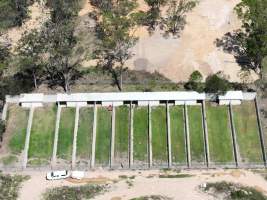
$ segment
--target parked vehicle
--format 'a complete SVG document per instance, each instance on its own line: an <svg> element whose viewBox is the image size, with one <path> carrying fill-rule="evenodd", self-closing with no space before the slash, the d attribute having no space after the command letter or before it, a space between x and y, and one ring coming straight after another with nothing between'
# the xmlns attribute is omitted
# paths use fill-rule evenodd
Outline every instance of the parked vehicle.
<svg viewBox="0 0 267 200"><path fill-rule="evenodd" d="M63 171L56 171L48 172L46 176L46 179L49 180L57 180L64 179L70 177L70 172L66 170L61 170Z"/></svg>

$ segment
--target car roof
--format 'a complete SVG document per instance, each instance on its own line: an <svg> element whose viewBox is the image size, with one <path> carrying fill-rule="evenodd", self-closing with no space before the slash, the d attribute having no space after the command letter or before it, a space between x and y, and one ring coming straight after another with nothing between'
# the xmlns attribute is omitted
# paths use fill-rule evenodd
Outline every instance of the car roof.
<svg viewBox="0 0 267 200"><path fill-rule="evenodd" d="M63 175L67 174L67 171L66 170L62 170L60 171L52 171L53 175L55 176L65 174Z"/></svg>

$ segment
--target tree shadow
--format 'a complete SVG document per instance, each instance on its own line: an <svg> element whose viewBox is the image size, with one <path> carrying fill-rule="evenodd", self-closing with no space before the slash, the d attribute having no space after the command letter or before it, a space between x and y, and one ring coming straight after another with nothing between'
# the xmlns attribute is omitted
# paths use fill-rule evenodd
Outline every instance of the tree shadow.
<svg viewBox="0 0 267 200"><path fill-rule="evenodd" d="M245 45L244 47L246 35L239 29L233 32L229 32L224 35L223 37L219 39L217 38L215 42L216 46L221 49L225 52L233 55L236 60L236 62L240 65L242 69L246 70L251 69L255 70L255 66L253 66L251 58L247 55Z"/></svg>

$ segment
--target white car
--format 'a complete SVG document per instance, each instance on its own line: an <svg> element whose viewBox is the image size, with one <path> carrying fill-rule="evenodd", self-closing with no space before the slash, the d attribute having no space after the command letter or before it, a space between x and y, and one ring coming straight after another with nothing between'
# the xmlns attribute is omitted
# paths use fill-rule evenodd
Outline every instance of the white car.
<svg viewBox="0 0 267 200"><path fill-rule="evenodd" d="M70 177L70 175L69 171L65 170L61 170L63 171L56 171L48 172L46 176L46 179L49 180L57 180L64 179Z"/></svg>

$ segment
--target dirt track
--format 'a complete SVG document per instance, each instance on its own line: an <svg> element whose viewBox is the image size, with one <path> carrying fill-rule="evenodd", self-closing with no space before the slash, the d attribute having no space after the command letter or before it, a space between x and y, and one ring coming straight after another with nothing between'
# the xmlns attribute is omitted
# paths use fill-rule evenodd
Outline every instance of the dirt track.
<svg viewBox="0 0 267 200"><path fill-rule="evenodd" d="M59 181L45 181L45 172L25 172L24 174L30 175L31 179L25 182L20 193L20 200L24 200L28 199L35 200L40 199L42 193L48 188L56 187L65 185L70 186L75 186L87 183L110 183L113 179L117 183L111 183L110 188L106 193L95 198L99 200L108 200L116 197L116 199L125 200L146 195L161 195L170 197L174 199L195 200L203 199L204 200L212 200L214 198L204 193L199 190L199 185L209 182L225 181L237 183L253 187L267 195L267 181L262 177L249 171L241 170L202 170L184 171L180 173L193 175L192 177L184 178L158 178L158 175L163 172L154 170L150 171L107 171L99 170L95 172L91 171L86 174L86 178L84 182L80 181L71 181L67 180ZM135 176L132 179L118 178L122 175L127 176ZM129 180L132 184L132 186L129 185Z"/></svg>

